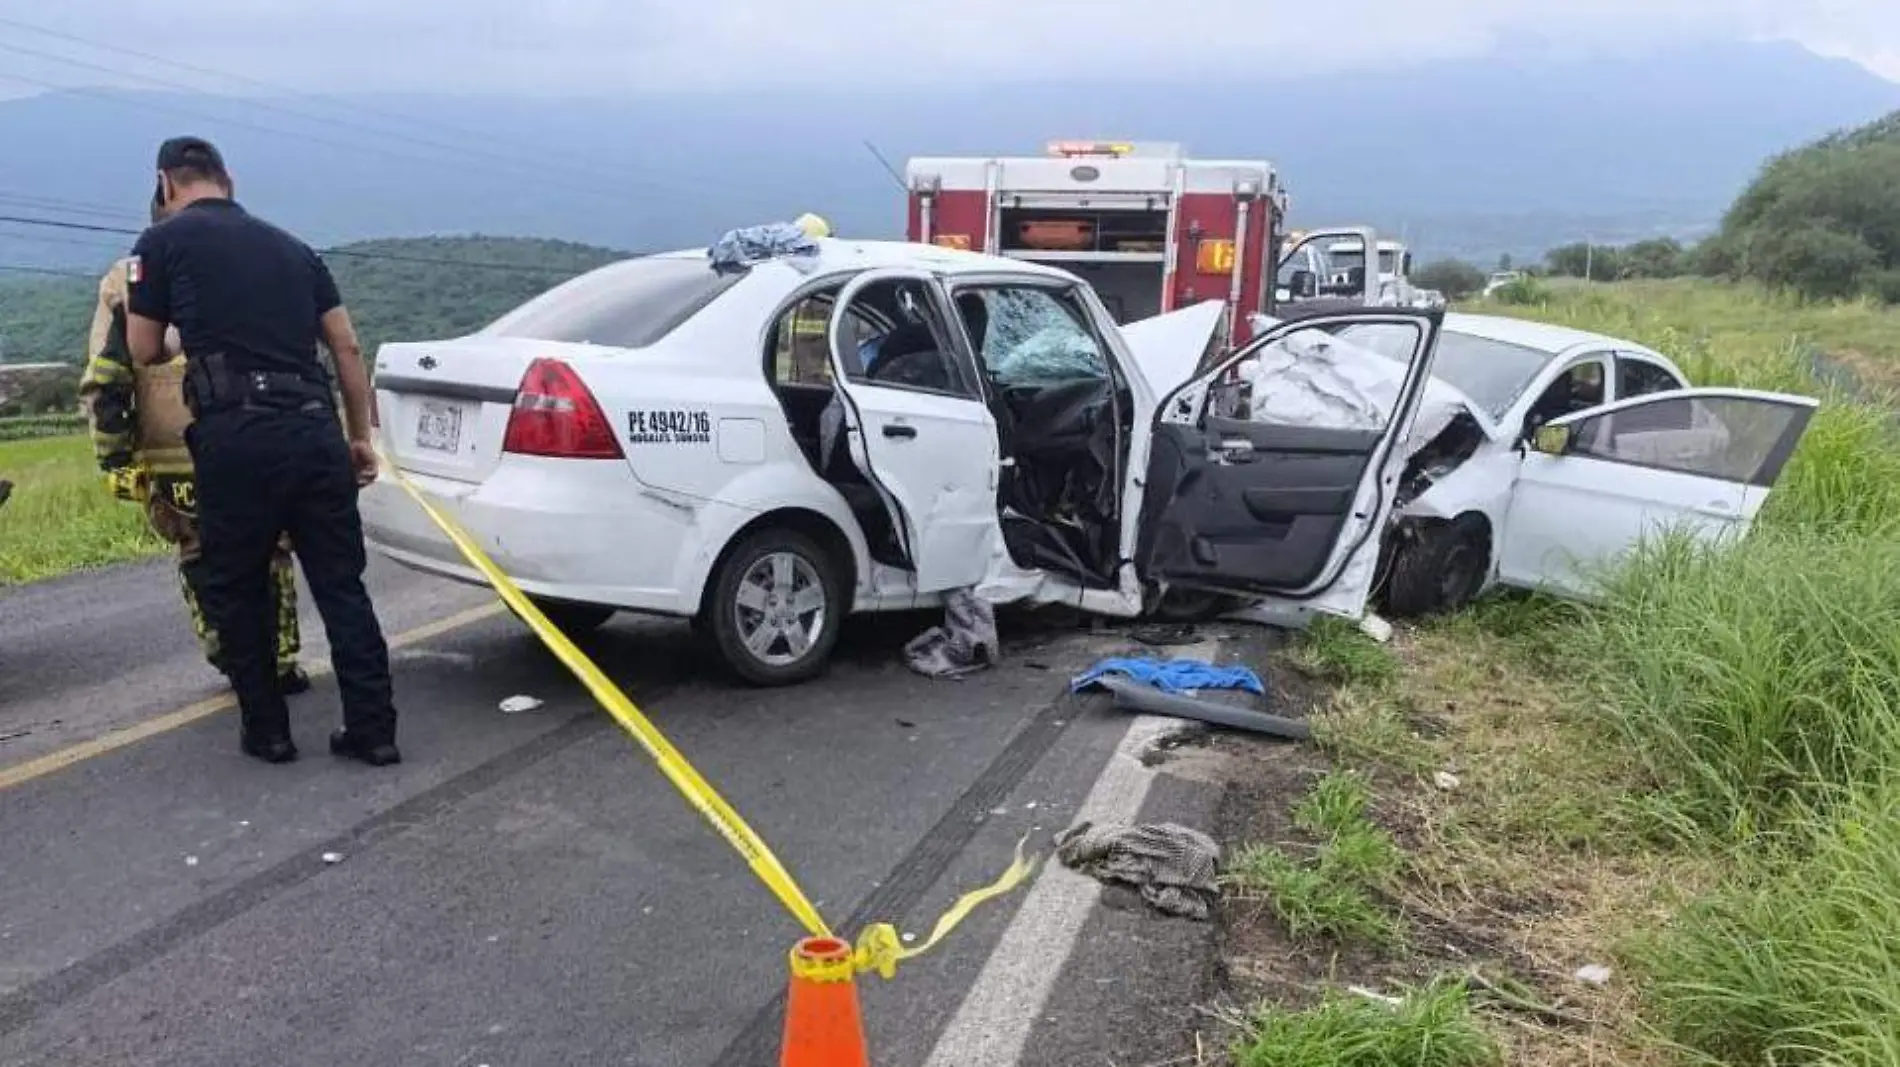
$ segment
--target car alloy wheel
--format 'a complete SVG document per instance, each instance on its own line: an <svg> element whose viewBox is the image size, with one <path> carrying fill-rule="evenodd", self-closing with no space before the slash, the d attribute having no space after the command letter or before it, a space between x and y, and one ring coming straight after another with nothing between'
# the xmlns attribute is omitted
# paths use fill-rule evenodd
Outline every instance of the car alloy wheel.
<svg viewBox="0 0 1900 1067"><path fill-rule="evenodd" d="M789 684L811 678L822 669L836 643L846 605L847 591L835 561L809 537L792 529L772 528L752 533L727 552L708 592L697 628L711 641L732 671L749 684L768 686Z"/></svg>
<svg viewBox="0 0 1900 1067"><path fill-rule="evenodd" d="M735 617L743 644L754 657L768 666L783 667L797 663L808 654L826 628L829 606L823 582L810 562L791 551L776 551L760 557L741 575L734 597Z"/></svg>

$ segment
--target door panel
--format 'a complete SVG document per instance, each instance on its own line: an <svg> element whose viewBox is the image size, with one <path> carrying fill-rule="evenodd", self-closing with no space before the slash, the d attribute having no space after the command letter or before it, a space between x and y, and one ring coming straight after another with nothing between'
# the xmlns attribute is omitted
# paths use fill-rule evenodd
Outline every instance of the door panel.
<svg viewBox="0 0 1900 1067"><path fill-rule="evenodd" d="M1277 325L1215 371L1184 385L1164 401L1152 438L1137 555L1146 578L1164 583L1293 601L1309 609L1354 616L1363 612L1380 538L1390 514L1404 453L1394 446L1414 422L1442 315L1437 311L1379 310L1309 316ZM1357 407L1344 419L1325 392L1324 379L1304 372L1319 360L1335 360L1347 348L1333 339L1338 330L1372 322L1408 328L1414 346L1405 384L1372 427Z"/></svg>
<svg viewBox="0 0 1900 1067"><path fill-rule="evenodd" d="M1817 402L1804 397L1726 389L1690 389L1639 397L1573 415L1550 424L1567 432L1560 452L1530 451L1521 462L1500 544L1499 576L1510 584L1588 598L1599 588L1606 567L1646 538L1672 532L1706 543L1745 534L1804 431Z"/></svg>
<svg viewBox="0 0 1900 1067"><path fill-rule="evenodd" d="M936 281L924 272L872 271L856 278L842 290L831 315L830 340L834 378L844 402L847 439L853 463L882 497L901 536L904 557L916 575L917 592L932 592L974 585L987 573L998 522L995 497L998 448L996 427L986 404L968 390L956 333L947 329L946 300ZM856 324L864 318L898 323L880 342L878 360L869 373L864 369ZM933 350L941 359L940 373L909 375L902 382L879 377L883 368L902 362L913 370L931 363ZM877 314L857 317L852 310L861 302L870 304Z"/></svg>

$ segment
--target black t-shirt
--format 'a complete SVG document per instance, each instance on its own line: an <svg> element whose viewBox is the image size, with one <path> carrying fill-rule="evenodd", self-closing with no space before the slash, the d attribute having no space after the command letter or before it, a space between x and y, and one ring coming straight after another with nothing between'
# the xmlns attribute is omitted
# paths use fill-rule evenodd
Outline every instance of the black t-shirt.
<svg viewBox="0 0 1900 1067"><path fill-rule="evenodd" d="M337 287L326 265L311 248L286 232L251 215L232 200L198 200L144 232L135 245L128 268L129 308L135 314L176 326L187 358L223 352L230 372L274 371L294 373L321 381L326 377L317 355L320 317L342 303Z"/></svg>

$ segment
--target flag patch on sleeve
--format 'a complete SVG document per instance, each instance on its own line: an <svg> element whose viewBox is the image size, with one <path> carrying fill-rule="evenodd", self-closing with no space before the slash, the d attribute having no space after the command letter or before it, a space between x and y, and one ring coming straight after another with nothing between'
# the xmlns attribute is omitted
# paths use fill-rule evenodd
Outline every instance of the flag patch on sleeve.
<svg viewBox="0 0 1900 1067"><path fill-rule="evenodd" d="M142 264L142 256L132 256L125 260L127 284L137 285L143 278Z"/></svg>

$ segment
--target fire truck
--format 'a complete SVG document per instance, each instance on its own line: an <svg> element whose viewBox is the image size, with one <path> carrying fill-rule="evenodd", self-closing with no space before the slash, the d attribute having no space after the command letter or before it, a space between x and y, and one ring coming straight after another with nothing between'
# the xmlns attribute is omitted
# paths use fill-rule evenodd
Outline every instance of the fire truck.
<svg viewBox="0 0 1900 1067"><path fill-rule="evenodd" d="M909 240L1058 265L1089 281L1118 321L1127 323L1217 298L1226 304L1225 334L1230 344L1243 344L1252 333L1251 315L1272 312L1275 254L1289 201L1269 162L1190 159L1173 143L1057 141L1048 145L1044 156L912 158L907 165Z"/></svg>

